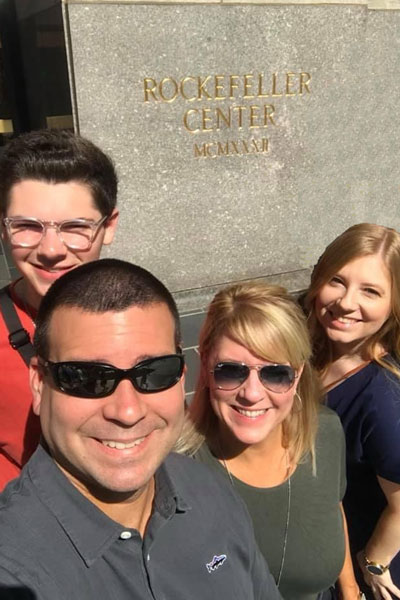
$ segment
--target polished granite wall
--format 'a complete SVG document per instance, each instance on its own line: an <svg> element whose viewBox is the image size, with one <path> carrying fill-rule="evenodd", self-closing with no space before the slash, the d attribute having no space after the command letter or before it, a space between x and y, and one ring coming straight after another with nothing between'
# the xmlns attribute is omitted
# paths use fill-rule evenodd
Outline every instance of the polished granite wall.
<svg viewBox="0 0 400 600"><path fill-rule="evenodd" d="M203 307L213 292L227 282L260 277L285 284L293 291L306 287L310 269L328 242L351 224L362 221L376 222L400 228L399 187L400 121L397 116L400 93L400 4L398 0L326 4L263 2L128 2L65 0L64 7L76 128L111 154L119 171L121 220L116 240L106 254L135 261L156 273L175 293L182 310Z"/></svg>

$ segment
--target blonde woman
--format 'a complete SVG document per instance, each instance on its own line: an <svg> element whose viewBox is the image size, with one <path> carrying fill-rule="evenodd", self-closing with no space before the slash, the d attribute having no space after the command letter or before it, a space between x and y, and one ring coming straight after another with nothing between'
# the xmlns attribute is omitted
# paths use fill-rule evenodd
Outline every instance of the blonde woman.
<svg viewBox="0 0 400 600"><path fill-rule="evenodd" d="M194 426L187 448L191 448L197 459L207 463L228 481L243 498L253 519L257 540L285 600L314 600L341 575L343 599L354 600L359 597L349 559L345 561L345 537L340 502L345 490L343 432L336 414L319 405L319 386L309 362L311 349L304 315L283 288L257 283L244 283L221 290L211 303L200 337L201 371L197 391L189 410Z"/></svg>
<svg viewBox="0 0 400 600"><path fill-rule="evenodd" d="M309 319L314 345L315 363L326 391L328 405L336 411L340 417L345 431L347 446L347 471L348 485L344 502L349 528L350 543L360 582L368 598L375 600L389 600L393 597L400 598L400 374L398 363L400 354L400 234L393 229L372 224L358 224L348 229L327 247L314 270L306 304L310 310Z"/></svg>

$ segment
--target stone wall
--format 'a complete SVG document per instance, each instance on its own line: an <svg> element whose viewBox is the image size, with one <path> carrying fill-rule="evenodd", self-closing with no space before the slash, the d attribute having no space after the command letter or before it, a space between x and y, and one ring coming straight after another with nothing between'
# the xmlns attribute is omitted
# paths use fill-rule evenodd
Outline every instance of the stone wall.
<svg viewBox="0 0 400 600"><path fill-rule="evenodd" d="M326 3L234 2L151 2L66 0L64 6L76 129L108 151L116 162L120 178L120 228L108 255L129 259L151 269L174 291L182 310L204 305L217 287L231 281L261 277L287 285L293 292L306 286L310 269L328 242L350 225L364 220L400 228L399 195L400 122L397 116L400 96L400 0L380 0Z"/></svg>

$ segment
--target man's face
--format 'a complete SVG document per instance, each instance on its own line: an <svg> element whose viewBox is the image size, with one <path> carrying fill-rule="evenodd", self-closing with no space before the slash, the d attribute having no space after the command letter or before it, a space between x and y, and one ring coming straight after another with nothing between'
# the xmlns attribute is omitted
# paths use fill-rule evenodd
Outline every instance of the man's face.
<svg viewBox="0 0 400 600"><path fill-rule="evenodd" d="M184 413L184 377L170 389L159 393L144 394L137 392L129 380L122 380L112 395L98 399L72 397L55 389L49 376L44 377L35 359L31 368L31 385L34 397L33 411L40 416L43 435L56 462L75 486L95 503L97 498L112 497L121 493L132 497L147 484L176 441L182 428ZM127 369L147 358L176 353L174 341L175 324L166 304L157 303L144 308L132 307L121 312L89 313L76 308L64 307L56 309L51 319L49 331L49 360L54 362L69 361L96 361Z"/></svg>
<svg viewBox="0 0 400 600"><path fill-rule="evenodd" d="M25 248L12 245L4 228L2 232L3 239L9 244L14 262L17 268L24 277L25 291L25 300L35 307L39 305L42 298L52 283L65 272L81 264L99 258L102 245L111 243L116 225L117 213L115 210L113 214L99 229L91 247L87 250L70 250L62 241L54 227L48 228L40 243L32 248ZM77 181L53 184L41 181L28 179L14 185L10 191L10 197L6 217L34 217L44 221L54 221L59 223L68 220L81 218L97 222L103 217L96 206L89 187Z"/></svg>

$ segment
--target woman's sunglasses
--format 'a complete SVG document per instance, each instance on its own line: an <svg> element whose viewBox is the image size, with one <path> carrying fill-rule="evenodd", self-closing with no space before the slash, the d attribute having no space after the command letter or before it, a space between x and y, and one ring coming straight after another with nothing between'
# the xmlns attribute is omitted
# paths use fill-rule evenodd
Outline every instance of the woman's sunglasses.
<svg viewBox="0 0 400 600"><path fill-rule="evenodd" d="M86 398L101 398L111 395L122 380L129 379L135 389L140 393L149 394L164 391L174 386L181 378L184 367L184 357L180 353L145 359L129 369L120 369L112 365L89 361L54 362L50 361L44 361L40 363L42 370L51 376L54 386L60 391L71 396Z"/></svg>
<svg viewBox="0 0 400 600"><path fill-rule="evenodd" d="M233 390L241 386L248 378L252 369L256 369L261 383L267 390L277 393L284 393L291 389L297 376L295 369L289 365L280 364L258 365L248 365L244 363L234 362L221 362L216 364L212 372L217 389L225 390Z"/></svg>

